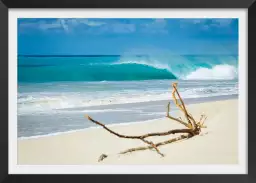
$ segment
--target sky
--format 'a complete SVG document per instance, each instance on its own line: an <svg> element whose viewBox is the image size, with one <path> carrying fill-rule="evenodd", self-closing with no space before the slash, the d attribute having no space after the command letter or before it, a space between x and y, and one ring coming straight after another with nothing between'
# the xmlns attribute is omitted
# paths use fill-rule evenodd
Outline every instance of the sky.
<svg viewBox="0 0 256 183"><path fill-rule="evenodd" d="M146 54L156 50L163 51L173 54L234 54L238 54L238 19L160 19L107 19L103 18L99 19L70 18L66 19L42 18L22 18L18 20L18 54L21 55L120 55L129 53L142 54Z"/></svg>

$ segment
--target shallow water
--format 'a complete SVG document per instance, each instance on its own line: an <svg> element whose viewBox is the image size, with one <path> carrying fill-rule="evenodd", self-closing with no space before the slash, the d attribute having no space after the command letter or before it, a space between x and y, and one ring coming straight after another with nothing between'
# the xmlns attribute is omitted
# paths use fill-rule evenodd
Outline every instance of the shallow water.
<svg viewBox="0 0 256 183"><path fill-rule="evenodd" d="M121 104L115 104L103 106L83 107L76 109L71 110L65 109L57 110L51 113L38 113L22 115L18 115L18 137L26 137L46 135L51 134L65 132L69 131L78 130L90 127L96 127L96 125L90 122L85 118L84 119L84 114L87 114L91 116L95 119L103 122L106 124L115 124L131 122L143 121L161 118L166 115L166 106L168 102L167 100L160 100L162 101L141 102L137 103ZM238 95L226 95L224 96L200 98L185 99L184 102L187 104L199 103L211 101L222 100L234 98L238 98ZM177 109L173 103L171 103L172 109L172 113Z"/></svg>

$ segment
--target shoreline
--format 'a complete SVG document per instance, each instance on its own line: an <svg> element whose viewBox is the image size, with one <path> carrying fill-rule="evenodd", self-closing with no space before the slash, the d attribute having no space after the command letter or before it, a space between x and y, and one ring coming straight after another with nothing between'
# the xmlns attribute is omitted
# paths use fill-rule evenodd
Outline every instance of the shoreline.
<svg viewBox="0 0 256 183"><path fill-rule="evenodd" d="M126 105L130 106L129 105L137 106L135 105L146 105L152 103L160 103L165 102L172 101L172 99L167 99L169 100L160 100L144 101L125 103L119 103L96 105L80 107L75 108L78 109L87 109L98 110L103 108L106 109L111 109L114 107L121 107ZM223 100L234 99L238 98L239 95L237 94L232 94L230 95L223 95L215 96L203 97L199 97L183 98L183 100L187 103L188 103L187 105L193 104L202 103L213 101L219 101ZM74 109L72 108L67 108L65 109L59 109L57 110L61 111L69 109Z"/></svg>
<svg viewBox="0 0 256 183"><path fill-rule="evenodd" d="M184 141L165 145L160 147L160 151L167 155L162 158L154 151L148 150L120 155L117 154L125 149L140 146L145 146L144 143L136 140L124 139L119 138L99 127L86 129L68 133L64 133L52 136L26 139L18 139L18 164L56 164L66 165L77 164L234 164L238 163L238 120L237 116L238 112L238 99L231 99L219 101L209 102L187 105L188 111L198 120L203 112L208 117L206 122L207 128L199 135ZM175 129L184 128L184 126L176 122L163 117L163 118L123 125L118 124L110 125L111 129L121 134L134 135L165 131L169 129ZM152 141L157 142L171 138L169 137L153 137ZM104 161L98 163L98 158L103 153L109 155ZM178 110L175 116L179 115Z"/></svg>
<svg viewBox="0 0 256 183"><path fill-rule="evenodd" d="M223 101L227 100L238 99L238 95L227 95L223 96L216 96L212 97L194 98L187 99L183 100L188 103L185 105L191 105L205 103L215 101ZM92 129L97 129L102 127L96 126L91 126L89 127L88 127L77 129L59 132L50 133L41 135L25 136L20 137L16 138L19 140L23 140L40 138L44 137L53 136L64 134L74 133L77 132L84 131ZM94 107L98 107L99 109L96 108L97 111L103 107L111 107L105 109L111 109L115 106L118 107L126 105L146 105L152 103L160 103L164 102L166 103L171 100L162 100L160 101L150 101L134 103L122 104L111 104L107 106L98 106L86 107L82 109L90 108L92 111ZM128 125L136 123L147 123L151 122L165 118L165 116L162 116L164 117L151 119L141 121L141 120L136 121L124 122L118 123L114 122L107 124L109 126ZM174 112L178 109L174 108L172 112ZM87 113L85 111L83 115ZM95 115L98 115L96 112Z"/></svg>
<svg viewBox="0 0 256 183"><path fill-rule="evenodd" d="M19 141L33 139L48 137L61 135L63 134L67 134L79 132L84 132L88 130L90 130L102 128L103 127L97 126L92 126L94 127L89 127L81 129L67 131L61 132L53 133L42 135L35 136L23 137L18 137L17 140ZM164 118L166 117L164 117L162 118L154 119L142 121L136 121L124 123L117 123L107 124L108 127L122 126L126 126L136 124L141 124L153 122L156 120L160 120Z"/></svg>

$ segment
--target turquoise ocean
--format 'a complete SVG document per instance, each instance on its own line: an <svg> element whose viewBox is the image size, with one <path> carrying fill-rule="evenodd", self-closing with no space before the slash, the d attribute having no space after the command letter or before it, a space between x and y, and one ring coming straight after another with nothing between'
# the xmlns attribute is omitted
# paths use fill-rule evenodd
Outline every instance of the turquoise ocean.
<svg viewBox="0 0 256 183"><path fill-rule="evenodd" d="M69 131L74 131L94 126L83 117L85 113L89 114L102 121L107 124L126 123L149 120L164 117L166 107L166 102L171 99L171 83L177 81L180 93L187 104L215 100L238 97L238 55L232 55L156 55L152 56L148 55L83 55L79 56L65 55L42 55L32 56L20 55L18 61L18 137L23 138L57 134Z"/></svg>

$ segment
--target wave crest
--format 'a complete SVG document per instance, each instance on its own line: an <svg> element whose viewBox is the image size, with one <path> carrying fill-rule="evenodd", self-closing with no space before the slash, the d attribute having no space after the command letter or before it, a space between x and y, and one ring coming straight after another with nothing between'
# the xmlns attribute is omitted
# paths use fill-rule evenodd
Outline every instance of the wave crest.
<svg viewBox="0 0 256 183"><path fill-rule="evenodd" d="M226 80L230 80L237 79L238 77L238 70L236 66L227 64L211 65L207 65L207 64L202 66L189 63L169 63L164 62L160 62L156 60L134 60L124 61L121 60L110 65L122 65L133 64L147 66L157 69L165 70L169 72L173 75L178 79L191 80L217 80L221 79Z"/></svg>
<svg viewBox="0 0 256 183"><path fill-rule="evenodd" d="M128 61L119 61L111 64L111 65L115 65L130 64L136 64L141 65L148 66L158 69L162 69L167 70L171 72L171 70L168 64L162 63L158 61L152 61L148 62L150 61L140 60L130 60Z"/></svg>
<svg viewBox="0 0 256 183"><path fill-rule="evenodd" d="M238 75L238 71L236 67L231 65L227 65L225 64L223 65L217 65L211 68L199 68L196 70L188 74L184 79L191 80L216 80L221 79L228 80L237 79Z"/></svg>
<svg viewBox="0 0 256 183"><path fill-rule="evenodd" d="M31 62L26 67L23 62L22 68L19 65L18 79L19 81L30 82L40 82L63 81L121 81L144 80L169 79L213 79L233 79L237 78L237 58L229 56L207 56L203 55L199 56L186 56L188 55L181 56L177 55L167 56L151 56L145 55L147 56L126 56L118 58L114 57L110 57L90 58L90 60L82 60L82 58L77 61L77 58L66 58L53 65L48 64L54 60L49 58L49 61L41 60L37 63L37 67L31 67Z"/></svg>

